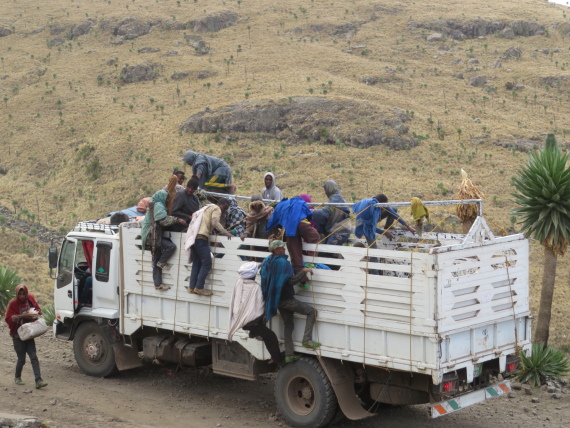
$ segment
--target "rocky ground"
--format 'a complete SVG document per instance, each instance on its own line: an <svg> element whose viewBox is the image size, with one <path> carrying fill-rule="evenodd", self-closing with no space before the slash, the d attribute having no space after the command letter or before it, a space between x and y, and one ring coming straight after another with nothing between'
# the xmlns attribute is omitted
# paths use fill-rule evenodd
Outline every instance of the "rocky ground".
<svg viewBox="0 0 570 428"><path fill-rule="evenodd" d="M149 363L138 369L127 371L108 379L88 377L81 372L74 359L72 344L46 335L36 340L43 376L49 384L44 390L33 389L32 371L28 360L23 373L24 386L16 386L13 381L15 356L7 328L3 323L0 331L0 413L22 414L36 417L48 427L155 427L159 426L208 428L213 427L287 427L277 411L273 395L273 380L271 376L252 382L216 375L208 368L176 370L174 366L160 367ZM398 427L492 427L531 426L567 427L570 416L570 391L559 385L553 385L542 390L521 388L504 397L497 398L436 420L428 419L426 405L405 406L383 410L379 416L363 421L342 420L332 426L366 428L381 426Z"/></svg>

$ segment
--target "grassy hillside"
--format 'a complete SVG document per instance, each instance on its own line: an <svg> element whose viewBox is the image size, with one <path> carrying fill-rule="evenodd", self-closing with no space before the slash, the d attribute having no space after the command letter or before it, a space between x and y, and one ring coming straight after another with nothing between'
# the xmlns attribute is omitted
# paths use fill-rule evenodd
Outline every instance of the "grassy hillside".
<svg viewBox="0 0 570 428"><path fill-rule="evenodd" d="M510 180L526 157L526 153L494 144L517 147L523 137L531 149L553 130L564 145L569 126L570 100L568 89L569 45L564 33L568 9L541 1L481 1L466 8L464 2L311 0L282 2L262 1L87 0L45 1L19 0L5 3L0 21L0 38L0 203L32 221L57 229L71 227L78 219L93 218L132 204L165 184L172 166L182 166L181 155L188 148L226 158L233 165L239 194L250 194L261 189L263 172L273 170L285 194L311 193L316 200L325 200L320 184L329 178L339 182L346 199L359 199L383 191L393 200L406 200L419 194L425 200L452 198L460 180L459 169L464 168L486 196L485 210L492 228L511 228ZM183 120L207 107L215 110L235 101L254 100L283 102L298 96L316 96L339 100L366 100L380 112L399 108L411 116L408 135L415 135L420 145L408 150L391 150L381 145L361 149L304 138L295 143L270 135L195 134L178 131ZM535 21L544 27L543 35L504 37L500 33L456 41L450 34L429 38L446 19L470 24L479 18L495 22ZM568 262L561 258L552 334L561 340L570 330L567 318ZM191 21L227 10L237 15L236 23L218 31L203 31ZM11 244L19 237L8 232L0 247L1 258L18 269L26 269L20 259L28 257ZM147 62L155 65L155 80L124 83L124 68ZM148 26L148 33L132 39L112 34L118 23L129 16ZM532 244L532 306L536 309L542 262L541 246ZM521 48L521 58L500 59L510 47ZM340 125L348 129L376 126L367 120ZM483 88L470 85L472 77L486 76ZM438 209L439 219L454 211L452 207ZM189 75L178 81L171 76L182 71ZM502 67L491 68L498 59Z"/></svg>

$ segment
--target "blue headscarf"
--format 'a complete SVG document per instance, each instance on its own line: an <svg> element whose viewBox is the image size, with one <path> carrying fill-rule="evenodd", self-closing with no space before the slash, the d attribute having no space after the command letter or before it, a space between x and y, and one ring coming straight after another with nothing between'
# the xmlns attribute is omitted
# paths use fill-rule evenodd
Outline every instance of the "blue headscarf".
<svg viewBox="0 0 570 428"><path fill-rule="evenodd" d="M355 236L360 239L363 235L370 240L375 240L376 226L380 219L381 209L371 205L377 204L378 200L374 198L365 199L354 204L352 208L353 213L357 214L356 221Z"/></svg>

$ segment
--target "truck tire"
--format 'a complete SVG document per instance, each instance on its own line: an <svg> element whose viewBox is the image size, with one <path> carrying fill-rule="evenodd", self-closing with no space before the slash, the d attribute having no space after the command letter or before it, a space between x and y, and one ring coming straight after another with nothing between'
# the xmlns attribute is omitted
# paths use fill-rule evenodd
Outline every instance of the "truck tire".
<svg viewBox="0 0 570 428"><path fill-rule="evenodd" d="M79 326L74 338L74 353L76 361L80 368L88 375L98 377L105 377L110 375L117 371L114 351L109 334L105 329L93 322L84 322Z"/></svg>
<svg viewBox="0 0 570 428"><path fill-rule="evenodd" d="M337 399L332 387L331 383L319 362L315 358L304 357L295 362L287 364L278 372L275 387L275 397L280 412L289 425L298 428L319 428L328 424L335 415L338 407Z"/></svg>

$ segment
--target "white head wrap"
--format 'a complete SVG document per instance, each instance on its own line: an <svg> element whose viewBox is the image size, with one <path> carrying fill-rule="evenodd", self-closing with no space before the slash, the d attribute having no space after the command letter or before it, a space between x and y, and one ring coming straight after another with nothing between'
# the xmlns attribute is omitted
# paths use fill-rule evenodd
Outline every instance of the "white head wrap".
<svg viewBox="0 0 570 428"><path fill-rule="evenodd" d="M258 271L259 267L258 263L251 261L253 262L248 262L242 265L237 271L241 278L246 279L254 278L256 275Z"/></svg>

